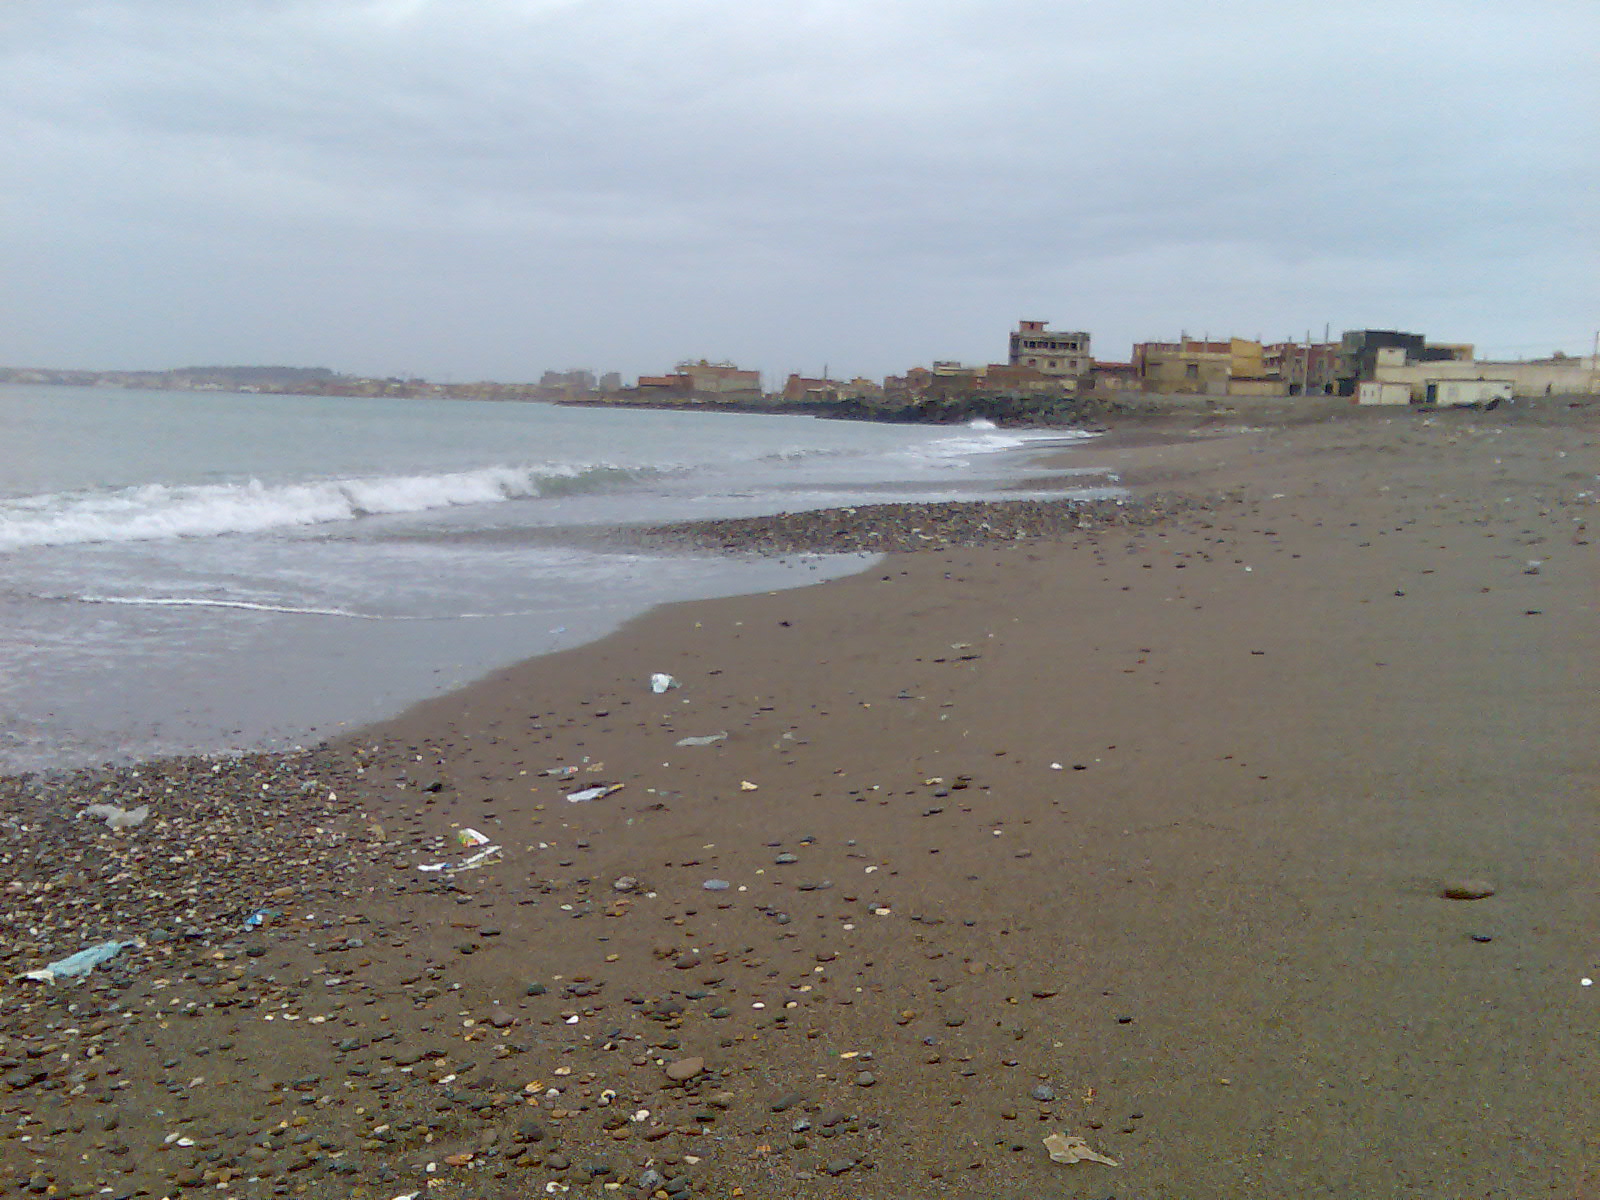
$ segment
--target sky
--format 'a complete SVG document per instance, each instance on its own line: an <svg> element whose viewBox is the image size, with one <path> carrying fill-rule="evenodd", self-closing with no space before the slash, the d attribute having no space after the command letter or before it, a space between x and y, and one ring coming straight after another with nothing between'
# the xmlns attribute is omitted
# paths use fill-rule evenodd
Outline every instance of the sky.
<svg viewBox="0 0 1600 1200"><path fill-rule="evenodd" d="M876 377L935 360L1004 361L1008 334L1023 317L1092 334L1096 358L1125 360L1132 342L1204 335L1321 340L1324 328L1401 328L1503 357L1590 352L1600 314L1600 7L1591 0L1212 0L95 0L8 0L0 9L0 120L9 132L0 177L0 365L101 369L272 364L450 381L535 379L547 368L659 374L681 359L733 360L779 386L788 372Z"/></svg>

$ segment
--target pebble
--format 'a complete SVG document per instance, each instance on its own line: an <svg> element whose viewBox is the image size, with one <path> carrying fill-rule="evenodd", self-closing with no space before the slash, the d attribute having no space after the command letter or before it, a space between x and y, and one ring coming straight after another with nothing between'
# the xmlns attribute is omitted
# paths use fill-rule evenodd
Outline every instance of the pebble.
<svg viewBox="0 0 1600 1200"><path fill-rule="evenodd" d="M1043 1103L1048 1103L1055 1100L1056 1096L1052 1088L1046 1085L1041 1084L1032 1088L1031 1093L1032 1098L1037 1101Z"/></svg>
<svg viewBox="0 0 1600 1200"><path fill-rule="evenodd" d="M669 1079L679 1082L684 1082L694 1078L703 1072L705 1068L704 1058L698 1056L694 1056L676 1060L666 1065L665 1072Z"/></svg>
<svg viewBox="0 0 1600 1200"><path fill-rule="evenodd" d="M1439 888L1439 895L1445 899L1464 901L1486 898L1495 894L1496 888L1491 882L1481 879L1464 879L1448 879Z"/></svg>
<svg viewBox="0 0 1600 1200"><path fill-rule="evenodd" d="M719 892L728 890L731 886L729 882L725 880L712 878L707 880L702 884L702 888L707 891Z"/></svg>

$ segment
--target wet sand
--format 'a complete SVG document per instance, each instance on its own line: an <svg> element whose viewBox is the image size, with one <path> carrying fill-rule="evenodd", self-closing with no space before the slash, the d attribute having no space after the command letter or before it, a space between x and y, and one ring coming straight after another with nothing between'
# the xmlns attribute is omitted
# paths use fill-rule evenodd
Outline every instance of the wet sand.
<svg viewBox="0 0 1600 1200"><path fill-rule="evenodd" d="M8 974L120 934L145 938L80 983L7 981L0 1053L1 1172L39 1194L309 1196L735 1195L821 1197L1439 1197L1600 1195L1596 1117L1597 891L1597 406L1555 403L1506 413L1360 414L1316 425L1112 435L1097 452L1153 503L1075 512L993 507L988 521L866 508L813 521L817 545L870 529L899 549L866 574L809 589L664 607L605 641L520 665L322 751L3 784ZM74 815L92 799L151 803L150 821L120 834ZM796 529L747 522L697 535L753 550L788 548ZM1052 1164L1041 1139L1059 1130L1120 1163ZM502 848L474 870L419 871L481 852L456 840L467 826Z"/></svg>

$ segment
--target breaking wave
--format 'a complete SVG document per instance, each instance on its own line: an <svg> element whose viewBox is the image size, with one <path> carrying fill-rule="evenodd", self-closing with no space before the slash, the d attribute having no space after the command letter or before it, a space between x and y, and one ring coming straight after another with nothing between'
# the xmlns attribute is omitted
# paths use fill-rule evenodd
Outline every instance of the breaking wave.
<svg viewBox="0 0 1600 1200"><path fill-rule="evenodd" d="M382 514L417 513L458 506L485 504L600 488L654 473L594 464L583 468L498 466L463 472L265 484L258 481L208 485L151 484L112 491L37 495L0 501L0 552L39 546L207 537L313 526Z"/></svg>

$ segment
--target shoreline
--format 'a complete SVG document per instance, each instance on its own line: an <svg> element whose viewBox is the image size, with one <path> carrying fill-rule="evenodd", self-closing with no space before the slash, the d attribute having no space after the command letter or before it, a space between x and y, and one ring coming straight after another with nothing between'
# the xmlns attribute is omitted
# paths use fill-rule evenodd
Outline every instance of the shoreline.
<svg viewBox="0 0 1600 1200"><path fill-rule="evenodd" d="M1185 495L1151 525L1103 522L892 554L870 571L809 589L663 606L599 642L527 662L302 756L148 764L117 775L107 801L152 803L149 823L119 835L73 818L89 781L7 781L10 927L40 929L7 948L12 974L75 948L74 934L134 935L97 903L163 932L77 984L9 983L5 1112L36 1114L0 1155L0 1172L132 1195L227 1183L227 1195L371 1195L526 1196L555 1181L577 1194L670 1195L993 1195L1294 1196L1333 1186L1364 1197L1473 1194L1495 1187L1578 1198L1596 1189L1584 1082L1593 1075L1594 888L1594 735L1596 426L1588 409L1539 421L1412 414L1104 449L1136 490ZM1051 1164L1040 1140L1055 1130L1082 1137L1121 1166ZM466 860L460 828L483 830L502 851L478 869L429 873L416 866ZM1495 894L1467 903L1439 898L1446 882L1481 876ZM619 783L619 792L571 804L575 787ZM83 1035L58 1055L66 1003ZM169 1113L159 1120L132 1098L155 1089ZM683 686L652 694L653 671Z"/></svg>

